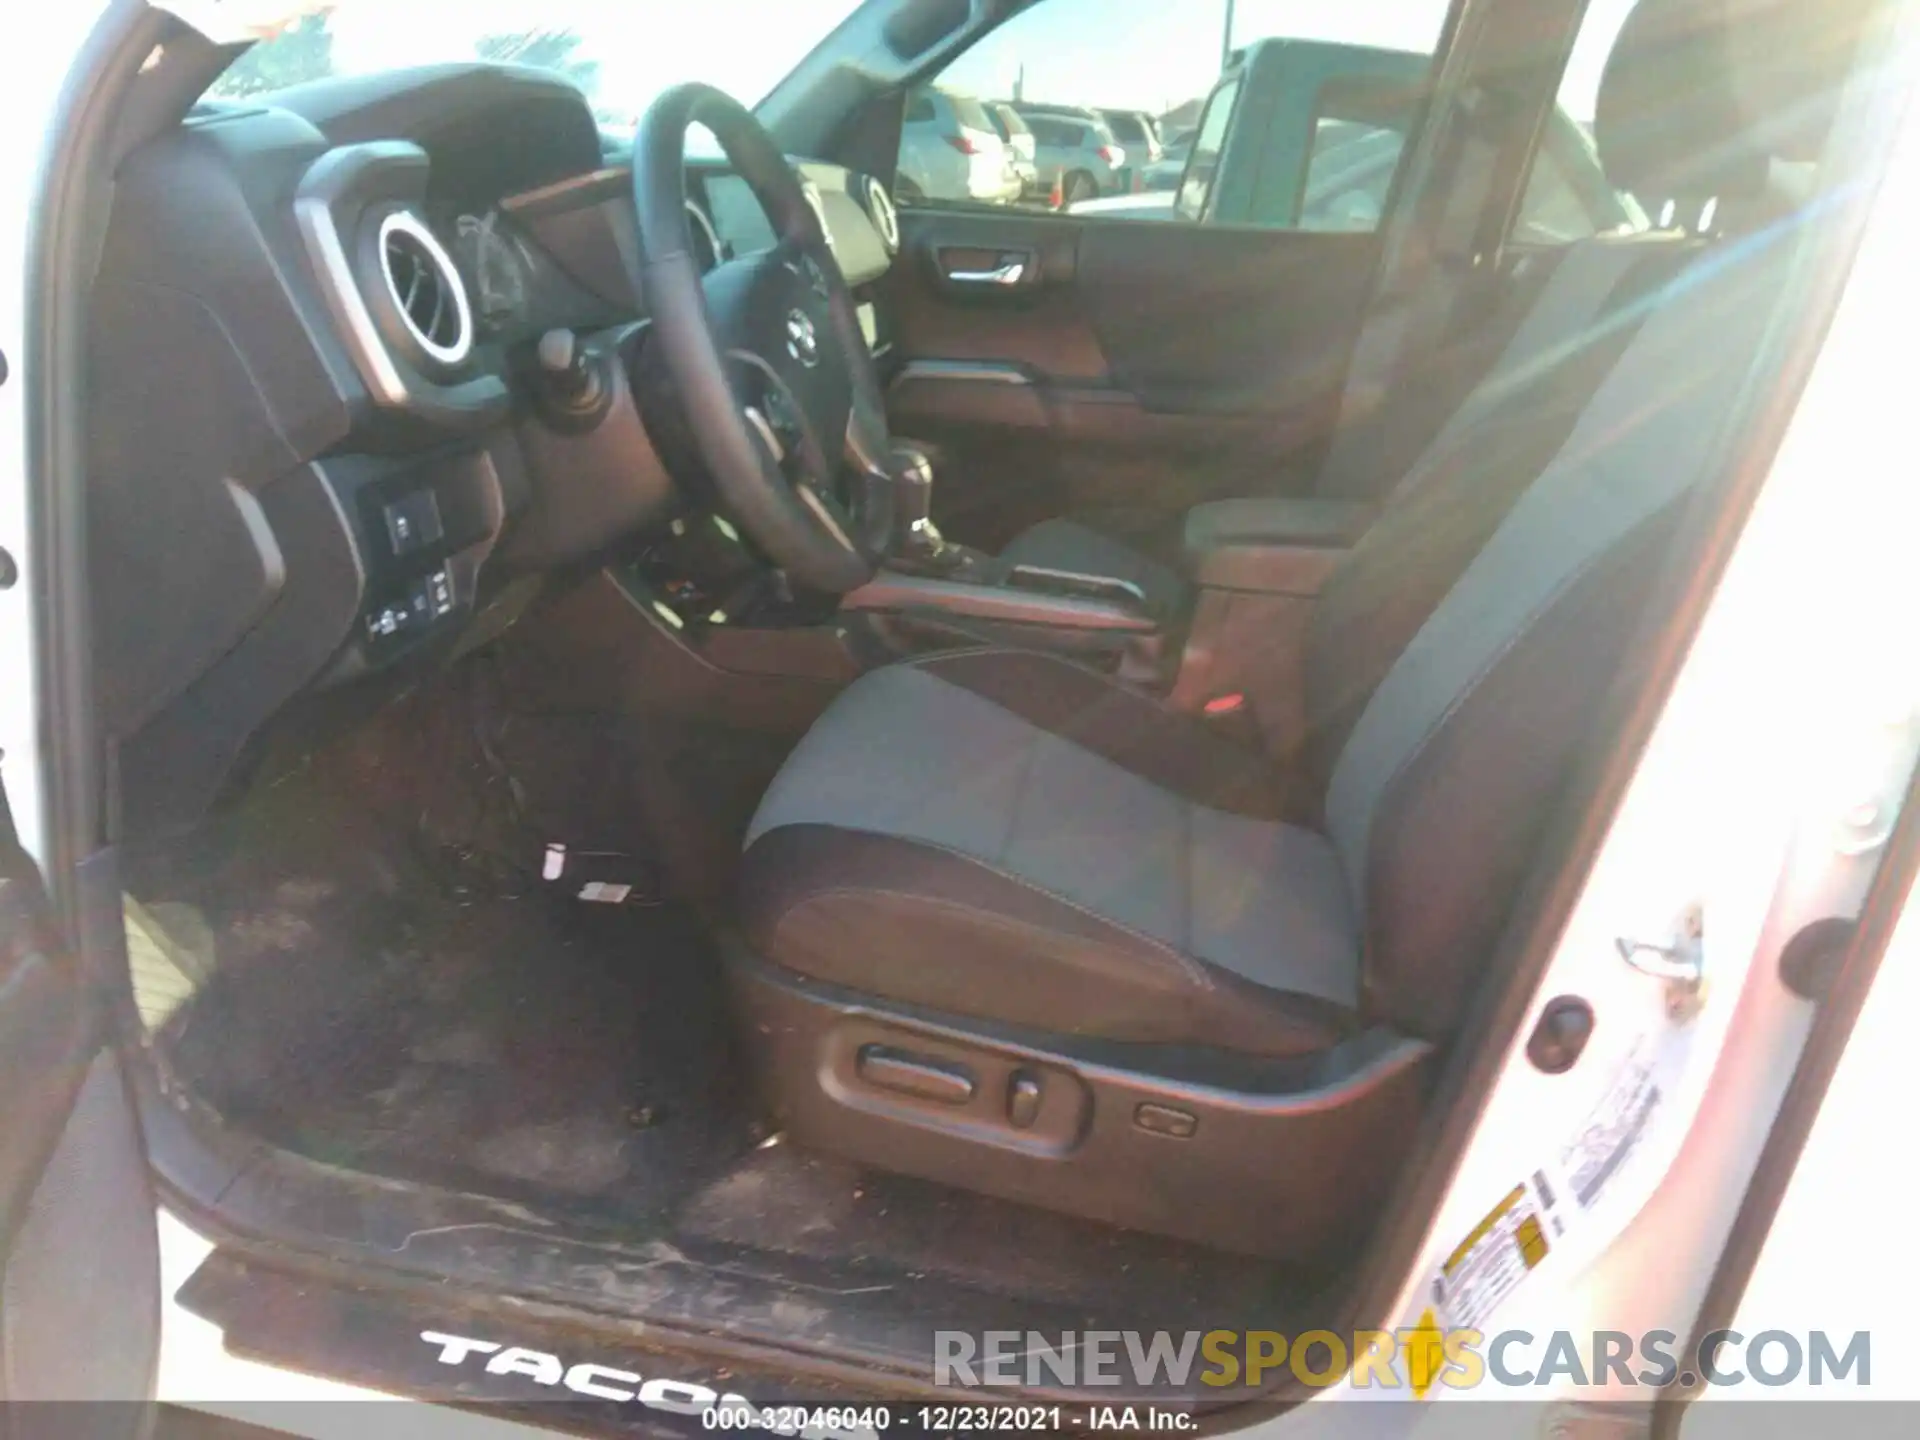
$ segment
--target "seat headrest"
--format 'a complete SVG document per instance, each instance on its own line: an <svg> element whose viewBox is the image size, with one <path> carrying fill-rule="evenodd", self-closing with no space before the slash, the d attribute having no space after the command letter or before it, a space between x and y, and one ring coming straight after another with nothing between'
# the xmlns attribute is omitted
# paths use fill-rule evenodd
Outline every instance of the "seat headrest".
<svg viewBox="0 0 1920 1440"><path fill-rule="evenodd" d="M1772 160L1817 159L1875 0L1641 0L1625 22L1603 73L1596 106L1595 139L1610 182L1646 201L1697 200L1754 195L1765 189Z"/></svg>

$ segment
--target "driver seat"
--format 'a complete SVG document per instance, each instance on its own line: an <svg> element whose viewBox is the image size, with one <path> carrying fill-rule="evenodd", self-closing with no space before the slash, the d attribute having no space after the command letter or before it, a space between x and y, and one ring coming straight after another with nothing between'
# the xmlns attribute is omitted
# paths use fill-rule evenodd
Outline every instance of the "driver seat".
<svg viewBox="0 0 1920 1440"><path fill-rule="evenodd" d="M1646 304L1646 319L1549 462L1455 472L1387 510L1327 585L1314 616L1304 679L1313 739L1292 774L1150 698L1056 656L990 648L936 656L872 672L843 693L806 736L771 786L748 833L729 966L747 1046L776 1117L795 1140L894 1171L1227 1248L1304 1260L1350 1242L1369 1225L1420 1120L1433 1056L1458 1033L1569 768L1620 668L1688 495L1714 468L1783 287L1797 227L1782 225L1713 246ZM1700 36L1702 0L1644 0L1624 29L1602 92L1601 133L1617 183L1649 193L1734 195L1756 172L1723 76L1702 61L1690 86L1673 85L1673 35ZM1682 138L1714 187L1667 189ZM1661 73L1651 86L1625 62L1653 51ZM1638 110L1622 123L1623 88Z"/></svg>

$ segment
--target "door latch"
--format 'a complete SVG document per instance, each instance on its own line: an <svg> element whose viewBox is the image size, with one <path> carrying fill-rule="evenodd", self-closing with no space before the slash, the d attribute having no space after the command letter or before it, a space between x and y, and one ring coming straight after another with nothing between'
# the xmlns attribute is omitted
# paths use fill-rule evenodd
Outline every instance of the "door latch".
<svg viewBox="0 0 1920 1440"><path fill-rule="evenodd" d="M1667 1011L1669 1018L1683 1024L1698 1014L1705 997L1704 926L1700 906L1689 906L1676 925L1672 938L1664 945L1623 936L1615 940L1616 947L1622 959L1635 970L1665 982Z"/></svg>

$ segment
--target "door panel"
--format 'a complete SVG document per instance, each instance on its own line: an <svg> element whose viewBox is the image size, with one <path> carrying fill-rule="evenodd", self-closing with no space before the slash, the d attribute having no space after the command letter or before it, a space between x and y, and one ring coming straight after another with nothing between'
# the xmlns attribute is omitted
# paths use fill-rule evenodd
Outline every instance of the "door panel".
<svg viewBox="0 0 1920 1440"><path fill-rule="evenodd" d="M1297 490L1305 463L1336 415L1345 365L1367 301L1378 247L1373 235L1315 233L924 208L902 212L903 252L887 282L895 371L888 402L894 431L932 445L938 457L938 518L955 538L994 549L1029 524L1056 514L1104 511L1120 528L1147 530L1212 496Z"/></svg>
<svg viewBox="0 0 1920 1440"><path fill-rule="evenodd" d="M1317 415L1339 388L1379 251L1375 236L1145 223L1084 226L1076 281L1116 383L1155 412L1189 415Z"/></svg>
<svg viewBox="0 0 1920 1440"><path fill-rule="evenodd" d="M158 1258L154 1203L136 1122L96 995L50 923L37 869L16 842L0 795L0 1096L0 1350L0 1403L29 1400L137 1400L150 1392L159 1331ZM140 1407L116 1404L88 1413L89 1432L137 1434L145 1416ZM39 1421L29 1412L15 1412L19 1435L33 1435ZM57 1426L59 1412L44 1412L47 1426Z"/></svg>
<svg viewBox="0 0 1920 1440"><path fill-rule="evenodd" d="M1107 371L1106 361L1075 286L1080 236L1084 226L1067 219L1024 213L943 212L908 208L901 212L902 250L887 279L894 322L895 354L906 359L996 361L1024 366L1036 376L1064 382L1100 383ZM962 288L943 278L948 267L970 266L1002 252L1031 257L1031 266L1017 286Z"/></svg>

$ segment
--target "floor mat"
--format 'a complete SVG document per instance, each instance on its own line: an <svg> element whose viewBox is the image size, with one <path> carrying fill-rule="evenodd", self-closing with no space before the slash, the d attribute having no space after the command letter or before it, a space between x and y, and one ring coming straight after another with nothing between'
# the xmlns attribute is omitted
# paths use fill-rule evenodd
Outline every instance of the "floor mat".
<svg viewBox="0 0 1920 1440"><path fill-rule="evenodd" d="M715 965L691 916L677 907L585 904L549 889L477 871L463 880L447 856L429 858L355 807L302 781L143 866L134 886L147 915L184 949L197 943L176 933L190 917L211 949L210 978L167 1019L159 1038L177 1074L230 1119L313 1158L518 1198L562 1203L624 1225L660 1225L683 1195L716 1173L757 1139L735 1082Z"/></svg>
<svg viewBox="0 0 1920 1440"><path fill-rule="evenodd" d="M653 831L636 822L649 764L686 767L685 757L641 756L619 724L595 715L530 714L505 704L484 666L402 705L187 838L126 855L136 990L172 1071L232 1124L315 1160L524 1202L622 1237L730 1245L824 1266L859 1285L936 1277L993 1296L1073 1307L1091 1322L1181 1328L1261 1323L1280 1296L1305 1294L1311 1283L1296 1270L883 1173L764 1141L728 1024L720 968L691 909L654 899ZM597 854L634 884L625 904L583 903L575 886L542 878L551 839ZM743 825L750 806L736 805L716 834Z"/></svg>

